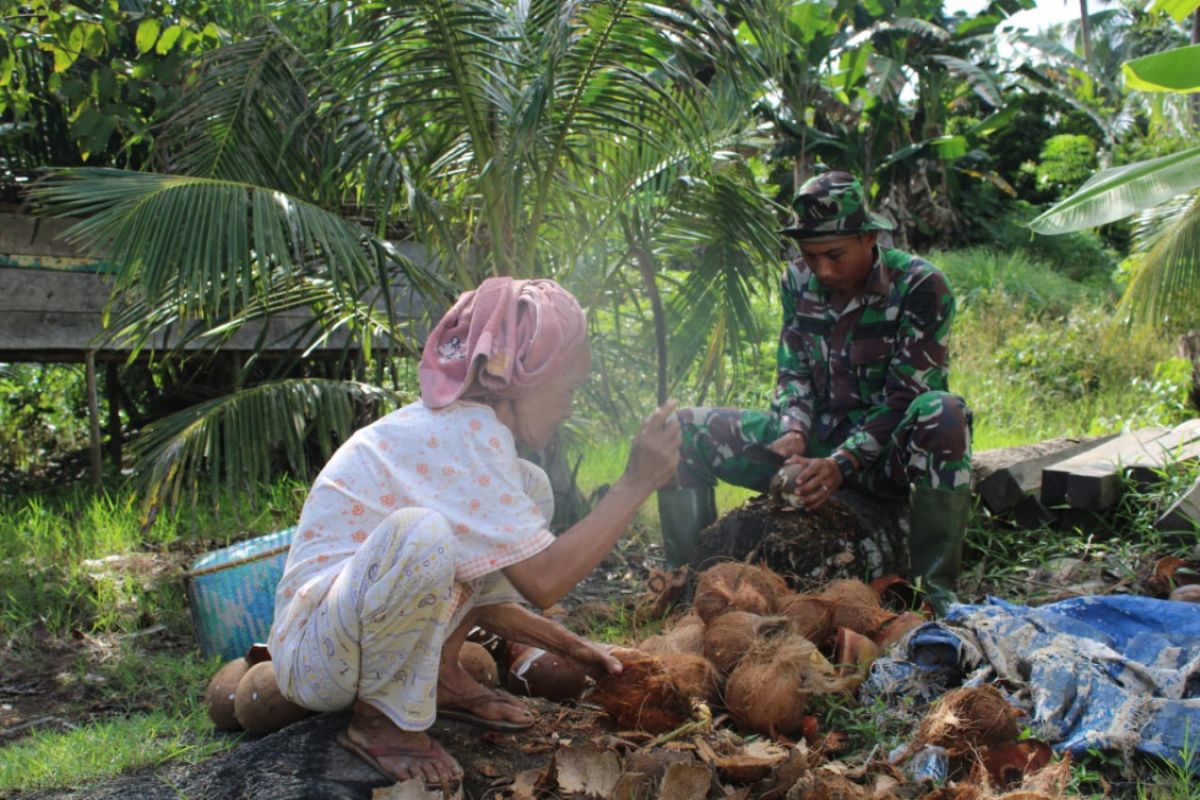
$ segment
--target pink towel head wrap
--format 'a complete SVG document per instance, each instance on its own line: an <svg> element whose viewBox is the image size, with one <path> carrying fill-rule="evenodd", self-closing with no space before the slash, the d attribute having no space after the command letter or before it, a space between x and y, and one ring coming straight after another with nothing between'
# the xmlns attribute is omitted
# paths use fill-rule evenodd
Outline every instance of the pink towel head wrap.
<svg viewBox="0 0 1200 800"><path fill-rule="evenodd" d="M586 317L574 296L550 279L517 280L503 277L486 279L476 290L464 292L431 332L425 344L418 374L425 406L438 409L456 401L466 393L516 397L541 386L578 355L578 349L586 340Z"/></svg>

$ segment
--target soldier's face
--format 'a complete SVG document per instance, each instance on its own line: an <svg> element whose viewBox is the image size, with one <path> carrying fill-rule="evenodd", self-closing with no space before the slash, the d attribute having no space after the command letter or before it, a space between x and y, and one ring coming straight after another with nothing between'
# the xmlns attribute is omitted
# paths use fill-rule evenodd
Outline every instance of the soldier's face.
<svg viewBox="0 0 1200 800"><path fill-rule="evenodd" d="M874 264L874 249L877 238L877 233L867 233L818 242L799 241L799 248L805 262L825 288L839 295L850 296L858 294L864 286L868 275Z"/></svg>

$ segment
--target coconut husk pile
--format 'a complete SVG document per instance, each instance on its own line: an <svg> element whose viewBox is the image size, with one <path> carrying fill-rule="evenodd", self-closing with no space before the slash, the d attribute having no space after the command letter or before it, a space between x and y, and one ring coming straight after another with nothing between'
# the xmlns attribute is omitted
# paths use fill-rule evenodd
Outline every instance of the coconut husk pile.
<svg viewBox="0 0 1200 800"><path fill-rule="evenodd" d="M714 619L727 611L738 610L763 615L774 613L779 599L788 593L788 588L784 579L767 568L736 562L725 562L700 573L693 601L693 608L705 623L709 623Z"/></svg>
<svg viewBox="0 0 1200 800"><path fill-rule="evenodd" d="M954 689L941 697L930 709L922 720L905 757L909 757L930 746L944 748L949 760L949 774L953 777L961 777L972 772L976 775L975 783L981 783L980 776L987 778L984 782L1003 787L1019 782L1027 774L1050 763L1051 751L1047 745L1038 741L1018 742L1021 712L1010 704L994 685Z"/></svg>
<svg viewBox="0 0 1200 800"><path fill-rule="evenodd" d="M842 691L845 685L834 668L812 643L801 637L792 635L757 641L729 676L725 692L726 705L736 726L741 730L762 733L773 737L794 734L803 730L809 699L813 694L829 694Z"/></svg>

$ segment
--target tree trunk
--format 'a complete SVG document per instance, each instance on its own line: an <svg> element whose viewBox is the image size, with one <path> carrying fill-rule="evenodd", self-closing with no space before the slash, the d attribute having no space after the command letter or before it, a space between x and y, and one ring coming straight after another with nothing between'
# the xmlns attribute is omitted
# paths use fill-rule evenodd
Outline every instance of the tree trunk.
<svg viewBox="0 0 1200 800"><path fill-rule="evenodd" d="M1091 36L1089 14L1087 0L1080 0L1080 34L1082 42L1084 59L1090 71L1092 65L1092 59Z"/></svg>

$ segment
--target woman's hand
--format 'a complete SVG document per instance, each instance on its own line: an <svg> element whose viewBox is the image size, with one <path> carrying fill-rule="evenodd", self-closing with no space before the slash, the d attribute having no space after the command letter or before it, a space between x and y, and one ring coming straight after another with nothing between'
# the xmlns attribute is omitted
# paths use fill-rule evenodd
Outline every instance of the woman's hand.
<svg viewBox="0 0 1200 800"><path fill-rule="evenodd" d="M678 401L670 400L646 417L639 432L634 438L623 478L634 486L652 491L659 488L674 477L678 466L681 441L681 427L674 413Z"/></svg>

